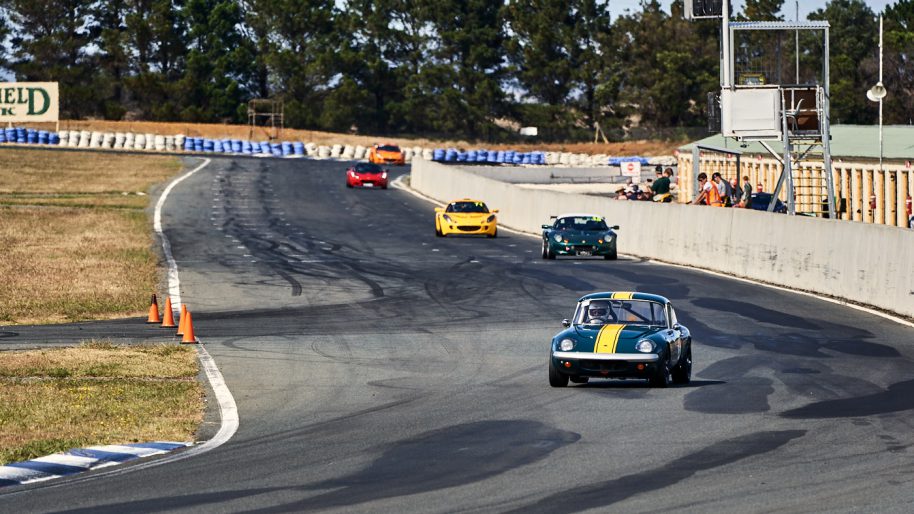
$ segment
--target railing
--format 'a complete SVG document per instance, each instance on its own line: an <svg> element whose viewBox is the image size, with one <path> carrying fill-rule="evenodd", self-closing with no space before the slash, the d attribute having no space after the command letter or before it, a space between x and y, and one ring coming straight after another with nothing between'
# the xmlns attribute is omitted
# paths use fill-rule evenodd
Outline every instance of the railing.
<svg viewBox="0 0 914 514"><path fill-rule="evenodd" d="M914 167L909 163L886 163L881 172L878 163L835 161L832 167L838 215L839 219L903 227L908 227L907 201L909 197L914 196ZM766 192L773 191L781 172L781 164L776 160L759 156L743 155L738 170L735 158L703 151L700 158L700 170L710 175L718 171L725 179L738 178L741 185L743 176L747 176L754 191L759 183ZM801 163L795 171L797 194L797 213L822 213L821 202L815 199L815 195L803 193L815 188L823 181L821 163ZM689 202L694 196L692 170L692 155L681 151L678 156L679 184L679 202ZM786 201L786 191L781 191L780 200Z"/></svg>

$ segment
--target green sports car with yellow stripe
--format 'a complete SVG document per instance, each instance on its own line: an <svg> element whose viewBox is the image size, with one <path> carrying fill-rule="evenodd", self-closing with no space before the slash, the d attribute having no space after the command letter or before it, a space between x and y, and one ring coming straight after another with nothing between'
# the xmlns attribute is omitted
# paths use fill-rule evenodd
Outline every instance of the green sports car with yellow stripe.
<svg viewBox="0 0 914 514"><path fill-rule="evenodd" d="M675 311L669 300L659 295L635 292L605 292L586 295L579 299L572 321L563 320L564 329L552 339L548 365L550 386L565 387L569 383L587 383L590 378L645 379L654 387L667 387L672 384L685 384L690 381L692 364L691 337L689 330L678 322Z"/></svg>

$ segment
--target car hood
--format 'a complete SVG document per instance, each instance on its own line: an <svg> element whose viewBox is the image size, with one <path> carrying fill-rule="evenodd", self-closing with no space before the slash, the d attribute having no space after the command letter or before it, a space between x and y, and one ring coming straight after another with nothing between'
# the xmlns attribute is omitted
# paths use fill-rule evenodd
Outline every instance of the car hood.
<svg viewBox="0 0 914 514"><path fill-rule="evenodd" d="M604 239L608 231L590 231L568 230L554 231L562 237L562 238L570 243L577 244L598 244L598 242Z"/></svg>
<svg viewBox="0 0 914 514"><path fill-rule="evenodd" d="M604 353L636 353L635 344L642 339L653 339L666 328L662 327L650 327L642 325L605 324L607 325L574 325L573 330L577 343L574 351L589 352L595 352L594 347L599 338L600 344L599 352Z"/></svg>
<svg viewBox="0 0 914 514"><path fill-rule="evenodd" d="M491 213L452 213L446 212L442 213L448 216L456 221L460 221L464 220L469 221L473 221L487 218L493 214Z"/></svg>

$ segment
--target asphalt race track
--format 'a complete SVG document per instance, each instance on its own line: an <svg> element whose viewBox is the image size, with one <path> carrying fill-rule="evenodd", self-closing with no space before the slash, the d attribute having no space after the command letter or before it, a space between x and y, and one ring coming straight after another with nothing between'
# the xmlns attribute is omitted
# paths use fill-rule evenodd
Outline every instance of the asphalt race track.
<svg viewBox="0 0 914 514"><path fill-rule="evenodd" d="M180 269L183 298L194 314L195 330L219 365L238 404L241 426L232 440L211 452L181 461L92 480L68 479L0 490L1 512L441 512L711 512L816 511L911 512L914 497L914 329L825 301L701 273L629 259L541 260L539 240L502 231L497 239L434 237L433 205L400 190L352 190L344 188L344 163L312 160L217 159L173 190L165 206L164 224ZM548 387L546 362L548 343L581 294L604 290L640 290L668 296L695 337L693 384L661 391L635 381L599 381L558 390ZM0 346L7 348L46 342L70 343L90 337L149 339L161 333L135 319L62 326L0 328ZM621 227L620 238L638 238L638 227Z"/></svg>

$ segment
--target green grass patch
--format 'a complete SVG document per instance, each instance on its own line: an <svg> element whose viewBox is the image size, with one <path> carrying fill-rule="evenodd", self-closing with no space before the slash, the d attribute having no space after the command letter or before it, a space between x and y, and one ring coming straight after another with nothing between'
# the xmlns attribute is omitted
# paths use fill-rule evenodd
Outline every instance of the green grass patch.
<svg viewBox="0 0 914 514"><path fill-rule="evenodd" d="M203 389L196 379L197 365L195 349L172 344L119 346L106 341L89 341L78 347L0 352L0 455L0 464L25 460L88 445L117 444L160 440L192 441L203 415Z"/></svg>

